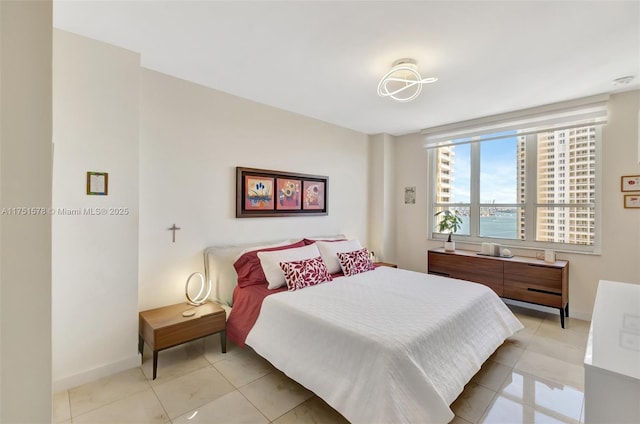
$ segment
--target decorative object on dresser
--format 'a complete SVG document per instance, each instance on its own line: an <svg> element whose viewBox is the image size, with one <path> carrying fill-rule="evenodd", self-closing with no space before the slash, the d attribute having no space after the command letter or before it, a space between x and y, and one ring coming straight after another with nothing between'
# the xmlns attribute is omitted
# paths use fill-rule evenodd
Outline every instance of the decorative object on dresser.
<svg viewBox="0 0 640 424"><path fill-rule="evenodd" d="M483 242L481 246L481 252L478 253L479 255L499 257L511 257L511 253L508 249L504 249L501 251L500 245L496 243L491 243Z"/></svg>
<svg viewBox="0 0 640 424"><path fill-rule="evenodd" d="M461 250L453 252L446 252L443 248L428 250L428 273L480 283L489 286L501 297L555 308L559 310L562 328L564 328L564 318L569 316L568 287L568 274L569 262L564 260L557 260L553 263L548 263L541 259L519 256L514 256L510 258L498 257L478 256L477 252Z"/></svg>
<svg viewBox="0 0 640 424"><path fill-rule="evenodd" d="M309 215L328 215L328 176L323 176L250 168L236 167L236 218L257 217L271 217Z"/></svg>
<svg viewBox="0 0 640 424"><path fill-rule="evenodd" d="M226 354L226 312L218 303L208 302L189 310L196 312L192 315L186 317L182 314L189 308L184 303L139 312L139 336L138 351L142 357L145 342L150 346L153 352L153 379L155 380L157 373L158 355L159 351L220 332L221 351Z"/></svg>
<svg viewBox="0 0 640 424"><path fill-rule="evenodd" d="M448 232L448 237L445 243L445 251L455 251L455 243L452 239L452 234L456 232L461 228L462 220L459 215L459 212L455 209L452 213L450 209L445 209L435 213L434 217L438 218L441 214L440 220L437 224L438 232L443 233Z"/></svg>

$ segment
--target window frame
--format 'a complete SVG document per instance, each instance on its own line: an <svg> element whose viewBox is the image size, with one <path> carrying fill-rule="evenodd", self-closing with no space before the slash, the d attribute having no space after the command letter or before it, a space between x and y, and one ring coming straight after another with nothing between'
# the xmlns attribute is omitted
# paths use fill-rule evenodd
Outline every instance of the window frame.
<svg viewBox="0 0 640 424"><path fill-rule="evenodd" d="M439 233L434 229L435 221L434 213L437 208L448 207L469 207L469 235L455 234L455 240L461 243L478 244L485 242L495 242L505 246L516 248L537 250L550 249L559 252L565 252L591 254L601 254L601 219L602 141L602 124L587 125L595 128L595 169L594 200L593 204L557 203L538 203L537 195L537 134L549 131L542 129L537 132L524 135L527 139L525 143L525 203L490 204L495 207L510 207L523 208L525 219L525 240L500 238L480 236L480 209L488 205L479 202L480 190L480 144L485 141L477 139L467 142L471 144L470 159L470 203L435 203L435 196L437 180L436 175L436 151L438 147L428 149L428 175L430 179L428 186L429 203L427 220L428 230L428 239L434 241L446 240L448 234ZM576 207L583 206L593 207L594 215L594 241L592 245L581 245L577 244L536 241L537 227L536 211L539 207L557 208ZM585 127L585 125L577 125L566 129Z"/></svg>

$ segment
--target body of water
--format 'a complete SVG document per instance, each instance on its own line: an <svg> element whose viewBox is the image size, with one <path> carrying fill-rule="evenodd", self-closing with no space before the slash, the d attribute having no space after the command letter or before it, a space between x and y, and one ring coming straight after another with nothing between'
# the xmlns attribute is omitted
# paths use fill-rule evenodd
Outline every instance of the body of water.
<svg viewBox="0 0 640 424"><path fill-rule="evenodd" d="M518 229L517 214L502 213L490 216L480 216L480 236L487 237L510 239L518 239ZM461 228L456 234L469 235L469 216L461 216L463 222Z"/></svg>

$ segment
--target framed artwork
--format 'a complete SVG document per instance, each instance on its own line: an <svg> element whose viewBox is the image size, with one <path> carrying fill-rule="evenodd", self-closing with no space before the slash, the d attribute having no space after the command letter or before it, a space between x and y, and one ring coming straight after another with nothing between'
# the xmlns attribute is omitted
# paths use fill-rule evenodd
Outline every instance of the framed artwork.
<svg viewBox="0 0 640 424"><path fill-rule="evenodd" d="M277 189L276 210L301 210L301 180L285 178L277 178Z"/></svg>
<svg viewBox="0 0 640 424"><path fill-rule="evenodd" d="M87 172L86 187L86 195L108 195L108 173L104 172Z"/></svg>
<svg viewBox="0 0 640 424"><path fill-rule="evenodd" d="M624 195L624 208L640 208L640 194L634 194L632 195Z"/></svg>
<svg viewBox="0 0 640 424"><path fill-rule="evenodd" d="M305 180L303 183L303 193L304 197L303 204L303 210L324 210L325 208L326 187L325 182L321 181L311 180Z"/></svg>
<svg viewBox="0 0 640 424"><path fill-rule="evenodd" d="M640 175L635 175L631 176L621 176L621 191L623 192L640 191Z"/></svg>
<svg viewBox="0 0 640 424"><path fill-rule="evenodd" d="M274 178L266 177L255 175L244 175L244 205L247 210L273 210L274 204Z"/></svg>
<svg viewBox="0 0 640 424"><path fill-rule="evenodd" d="M415 204L416 202L416 187L414 186L410 187L409 186L405 187L404 199L404 203L407 204Z"/></svg>
<svg viewBox="0 0 640 424"><path fill-rule="evenodd" d="M327 203L328 177L322 176L240 167L236 167L236 218L320 215L328 215Z"/></svg>

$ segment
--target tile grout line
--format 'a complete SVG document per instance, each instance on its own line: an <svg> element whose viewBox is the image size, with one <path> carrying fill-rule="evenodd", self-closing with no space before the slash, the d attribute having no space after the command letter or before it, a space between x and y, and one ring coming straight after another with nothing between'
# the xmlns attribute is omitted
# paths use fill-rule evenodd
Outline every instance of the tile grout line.
<svg viewBox="0 0 640 424"><path fill-rule="evenodd" d="M221 359L212 363L206 356L206 348L203 341L203 351L200 353L209 365L194 371L193 372L206 368L214 369L230 386L234 388L234 390L221 396L198 407L184 413L187 413L196 409L201 408L209 403L214 401L225 395L232 393L235 391L245 398L255 410L259 412L270 424L271 422L268 417L265 416L263 412L252 403L239 389L260 379L274 372L276 370L272 370L268 373L239 387L236 387L225 375L221 370L217 368L216 363L228 360L228 358ZM174 419L184 414L182 414L175 418L171 418L162 402L155 391L153 385L154 393L170 421L172 423ZM179 377L175 377L171 380L178 378ZM168 383L166 382L161 384Z"/></svg>
<svg viewBox="0 0 640 424"><path fill-rule="evenodd" d="M263 416L264 416L268 423L272 423L276 421L294 409L306 402L314 396L318 396L316 394L310 391L314 395L310 398L305 400L299 404L294 406L290 409L284 412L279 416L271 420L243 393L239 388L245 387L250 384L263 378L276 372L275 368L268 373L252 381L247 383L240 387L236 388L236 390ZM304 388L307 390L309 389Z"/></svg>
<svg viewBox="0 0 640 424"><path fill-rule="evenodd" d="M156 392L154 387L152 385L151 387L152 391L157 400L165 414L166 414L166 416L169 421L169 423L173 423L173 419L170 416L164 405Z"/></svg>
<svg viewBox="0 0 640 424"><path fill-rule="evenodd" d="M273 422L269 418L265 416L263 412L246 397L240 390L240 388L252 383L267 375L268 375L274 372L274 370L272 370L268 373L239 387L238 387L231 382L220 369L217 368L214 362L209 361L204 353L202 354L205 358L211 365L234 389L237 392L247 400L252 407L270 423ZM215 362L221 362L227 360L229 358L225 358ZM206 346L205 348L205 354L206 352Z"/></svg>
<svg viewBox="0 0 640 424"><path fill-rule="evenodd" d="M136 368L140 370L148 387L144 389L142 389L129 393L125 396L119 397L101 405L83 412L74 417L78 418L91 412L95 411L99 409L115 403L133 395L140 393L152 387L143 371L142 372L141 366L138 366L129 370ZM74 416L73 411L71 407L71 389L69 389L69 396L70 412L72 423ZM122 372L130 371L126 370ZM81 385L77 387L82 387Z"/></svg>
<svg viewBox="0 0 640 424"><path fill-rule="evenodd" d="M248 399L246 395L239 390L239 388L237 388L236 391L247 400L252 407L255 408L256 411L266 419L268 423L272 423L273 421L268 418L255 404L252 403L250 399Z"/></svg>

